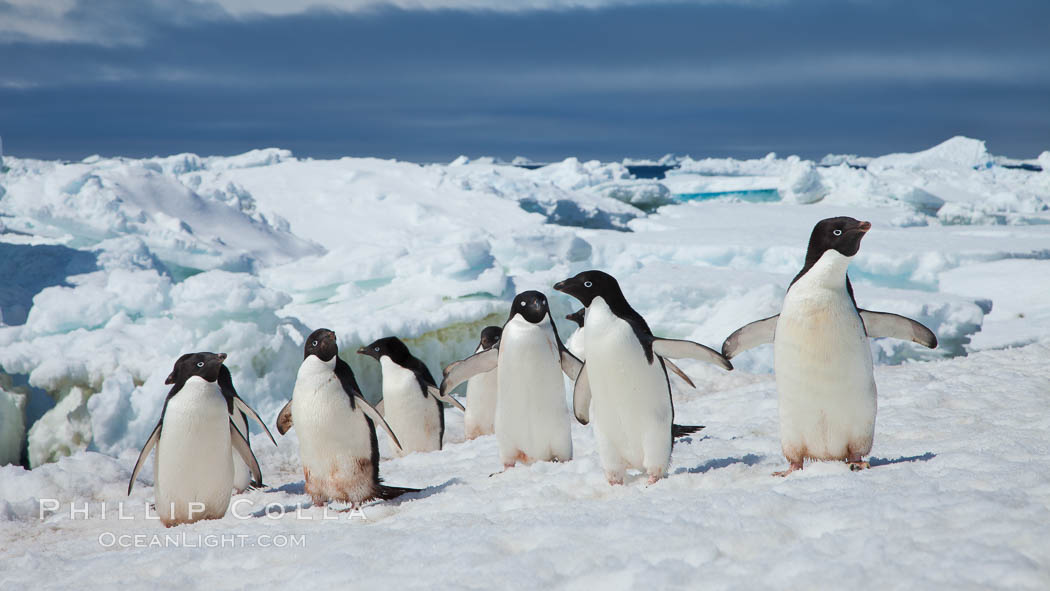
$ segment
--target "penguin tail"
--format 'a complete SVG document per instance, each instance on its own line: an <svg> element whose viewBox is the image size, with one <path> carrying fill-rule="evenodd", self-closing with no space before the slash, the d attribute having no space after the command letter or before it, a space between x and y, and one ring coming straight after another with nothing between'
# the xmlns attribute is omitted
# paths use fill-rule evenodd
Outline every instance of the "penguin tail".
<svg viewBox="0 0 1050 591"><path fill-rule="evenodd" d="M703 425L686 425L672 424L672 435L673 439L678 439L697 432L705 428Z"/></svg>
<svg viewBox="0 0 1050 591"><path fill-rule="evenodd" d="M263 489L268 487L260 480L256 480L252 479L248 486L248 490Z"/></svg>
<svg viewBox="0 0 1050 591"><path fill-rule="evenodd" d="M418 492L423 489L401 487L384 485L383 483L376 486L375 498L385 500L390 500L398 497L404 494L409 493Z"/></svg>

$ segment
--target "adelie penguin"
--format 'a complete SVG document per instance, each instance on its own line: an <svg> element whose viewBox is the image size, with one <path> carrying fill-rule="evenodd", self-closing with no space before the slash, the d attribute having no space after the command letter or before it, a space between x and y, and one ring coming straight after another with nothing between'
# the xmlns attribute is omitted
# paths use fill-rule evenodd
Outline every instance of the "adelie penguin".
<svg viewBox="0 0 1050 591"><path fill-rule="evenodd" d="M464 431L466 439L473 439L479 436L494 433L494 422L498 391L498 374L497 369L472 376L467 382L466 399L466 407L464 419ZM490 349L499 343L503 328L496 326L488 326L481 331L480 342L474 353L480 353Z"/></svg>
<svg viewBox="0 0 1050 591"><path fill-rule="evenodd" d="M550 314L546 297L538 291L526 291L517 295L512 303L509 318L503 327L500 341L492 347L445 368L441 391L447 392L473 376L495 370L497 374L498 393L494 422L500 457L505 470L519 462L529 464L536 461L569 461L572 457L571 421L565 399L565 387L562 373L575 380L583 364L565 348L560 339Z"/></svg>
<svg viewBox="0 0 1050 591"><path fill-rule="evenodd" d="M586 360L574 387L573 404L576 417L583 425L593 421L600 456L607 480L612 484L623 484L626 469L637 469L646 472L650 485L665 475L669 464L672 444L673 405L664 357L688 357L711 363L730 371L732 365L718 352L692 341L655 338L645 321L628 303L616 279L602 271L590 270L556 284L554 288L578 299L585 305L585 340Z"/></svg>
<svg viewBox="0 0 1050 591"><path fill-rule="evenodd" d="M347 503L354 507L373 499L392 499L416 489L383 485L379 475L379 453L376 423L385 430L396 448L400 449L400 442L383 417L364 399L349 365L339 357L335 333L327 329L317 329L307 338L304 348L304 359L298 371L292 397L278 415L277 428L282 435L294 426L298 434L306 491L315 506L322 506L331 501Z"/></svg>
<svg viewBox="0 0 1050 591"><path fill-rule="evenodd" d="M845 460L853 470L867 467L864 457L870 452L873 440L877 398L869 338L888 337L910 340L931 348L937 345L937 338L929 329L915 321L898 315L864 310L857 307L847 270L871 224L848 217L836 217L819 221L812 231L803 268L789 285L780 314L751 323L735 331L723 344L723 353L730 358L747 349L770 342L774 345L774 368L777 387L782 451L790 464L789 469L775 474L781 476L803 468L804 459Z"/></svg>
<svg viewBox="0 0 1050 591"><path fill-rule="evenodd" d="M585 307L565 316L565 318L572 321L578 325L578 329L574 332L566 342L566 346L578 359L585 360L585 319L586 309ZM703 429L704 425L688 425L672 424L672 435L675 440L694 434ZM663 360L666 367L688 384L692 389L695 385L689 376L675 364L665 357Z"/></svg>
<svg viewBox="0 0 1050 591"><path fill-rule="evenodd" d="M128 485L129 496L142 465L152 449L157 448L154 466L155 507L161 521L166 527L208 519L219 519L225 515L230 500L234 477L233 450L246 463L254 480L261 483L262 478L258 463L245 438L230 418L236 410L255 419L259 416L232 391L232 379L228 388L219 384L226 355L203 352L182 355L176 362L165 383L173 385L164 402L161 418L140 453Z"/></svg>
<svg viewBox="0 0 1050 591"><path fill-rule="evenodd" d="M381 364L383 395L383 415L401 440L402 453L436 451L442 448L445 424L443 401L463 410L463 405L450 396L446 396L438 390L437 385L429 370L422 361L413 356L405 344L396 337L386 337L360 348L357 353L375 358Z"/></svg>

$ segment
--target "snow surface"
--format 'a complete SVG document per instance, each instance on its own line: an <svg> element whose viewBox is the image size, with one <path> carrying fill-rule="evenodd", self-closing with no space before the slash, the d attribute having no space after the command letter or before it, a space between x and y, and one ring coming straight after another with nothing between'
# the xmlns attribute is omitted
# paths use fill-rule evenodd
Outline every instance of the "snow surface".
<svg viewBox="0 0 1050 591"><path fill-rule="evenodd" d="M90 158L72 163L5 157L0 197L0 461L26 456L35 469L0 467L0 588L40 587L39 570L49 569L48 587L92 582L143 584L236 587L279 580L411 586L678 586L812 588L866 587L1050 588L1048 416L1050 325L1050 151L1028 162L1044 164L1042 172L1008 168L977 139L953 138L924 152L874 157L783 158L584 162L574 158L530 170L484 158L426 165L364 158L298 159L286 150L266 149L231 157ZM931 326L942 342L936 351L882 338L872 342L881 401L871 471L851 475L840 465L816 464L781 481L768 475L785 465L778 446L771 346L736 357L732 374L683 361L700 389L676 392L676 419L708 428L674 448L670 478L648 488L638 478L613 489L603 479L589 426L574 426L575 460L562 465L542 464L488 478L499 466L494 437L462 442L462 414L449 409L446 450L383 461L382 473L390 484L427 487L422 493L365 508L368 520L296 520L293 508L318 517L303 493L294 430L275 447L253 437L269 489L243 495L258 516L271 501L289 509L283 518L226 519L176 528L189 533L306 534L307 548L103 548L100 532L162 532L143 512L152 495L148 465L131 498L132 522L113 519L137 452L158 419L172 362L184 351L225 351L238 391L271 424L290 393L305 336L319 326L333 329L368 398L380 395L378 366L352 352L380 336L399 335L434 371L473 352L482 327L503 322L511 296L527 288L546 291L564 338L575 325L563 319L578 303L549 289L553 283L586 268L601 268L620 278L627 297L660 336L690 338L715 347L739 325L778 312L784 291L800 267L812 224L831 215L851 215L874 223L850 269L861 307L906 314ZM679 165L663 180L633 179L627 164ZM59 498L64 511L40 521L38 499ZM91 504L90 517L69 519L70 502Z"/></svg>

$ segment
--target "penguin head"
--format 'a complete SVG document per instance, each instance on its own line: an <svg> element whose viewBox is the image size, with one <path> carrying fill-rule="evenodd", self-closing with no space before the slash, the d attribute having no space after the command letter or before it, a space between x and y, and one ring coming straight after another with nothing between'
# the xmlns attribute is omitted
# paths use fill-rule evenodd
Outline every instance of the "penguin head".
<svg viewBox="0 0 1050 591"><path fill-rule="evenodd" d="M498 344L502 334L502 328L497 326L488 326L482 330L480 340L480 346L483 350L487 350Z"/></svg>
<svg viewBox="0 0 1050 591"><path fill-rule="evenodd" d="M554 289L567 294L579 300L585 307L590 306L595 297L602 297L608 302L624 299L616 279L607 273L597 270L588 270L580 273L573 277L560 282L554 285Z"/></svg>
<svg viewBox="0 0 1050 591"><path fill-rule="evenodd" d="M174 365L173 370L165 380L165 385L184 384L189 377L197 376L209 382L214 382L218 379L223 363L228 356L224 353L197 352L185 354L179 357Z"/></svg>
<svg viewBox="0 0 1050 591"><path fill-rule="evenodd" d="M806 258L807 266L815 263L827 250L834 250L847 257L855 256L859 250L861 240L871 228L870 222L857 220L850 217L835 217L822 220L815 225L810 238Z"/></svg>
<svg viewBox="0 0 1050 591"><path fill-rule="evenodd" d="M407 347L398 337L386 337L377 340L370 344L358 349L357 353L375 358L378 362L383 356L387 356L395 363L403 366L412 357Z"/></svg>
<svg viewBox="0 0 1050 591"><path fill-rule="evenodd" d="M534 324L540 323L548 315L549 310L546 296L541 292L533 290L528 290L517 295L512 303L509 319L513 319L515 315L520 315L527 321Z"/></svg>
<svg viewBox="0 0 1050 591"><path fill-rule="evenodd" d="M565 316L565 318L572 321L577 324L581 328L583 328L585 323L585 318L586 308L580 308L580 309L572 313Z"/></svg>
<svg viewBox="0 0 1050 591"><path fill-rule="evenodd" d="M322 328L314 331L307 339L304 348L304 360L312 355L325 362L331 361L338 354L338 348L336 338L336 334L330 329Z"/></svg>

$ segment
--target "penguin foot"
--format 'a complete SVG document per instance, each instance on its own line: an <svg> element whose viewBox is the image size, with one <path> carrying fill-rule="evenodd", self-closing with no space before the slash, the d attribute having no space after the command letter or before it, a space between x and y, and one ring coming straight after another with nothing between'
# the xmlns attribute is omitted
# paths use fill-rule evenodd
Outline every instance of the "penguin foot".
<svg viewBox="0 0 1050 591"><path fill-rule="evenodd" d="M661 479L661 475L649 475L647 483L647 486L652 485L656 483Z"/></svg>
<svg viewBox="0 0 1050 591"><path fill-rule="evenodd" d="M803 469L803 461L796 462L791 462L789 468L786 470L775 472L771 475L778 477L785 477L795 471Z"/></svg>
<svg viewBox="0 0 1050 591"><path fill-rule="evenodd" d="M505 461L504 465L503 470L489 474L489 478L490 477L496 476L505 472L516 466L516 462L506 463Z"/></svg>
<svg viewBox="0 0 1050 591"><path fill-rule="evenodd" d="M847 463L851 471L855 472L870 468L869 462L861 460L848 460Z"/></svg>

